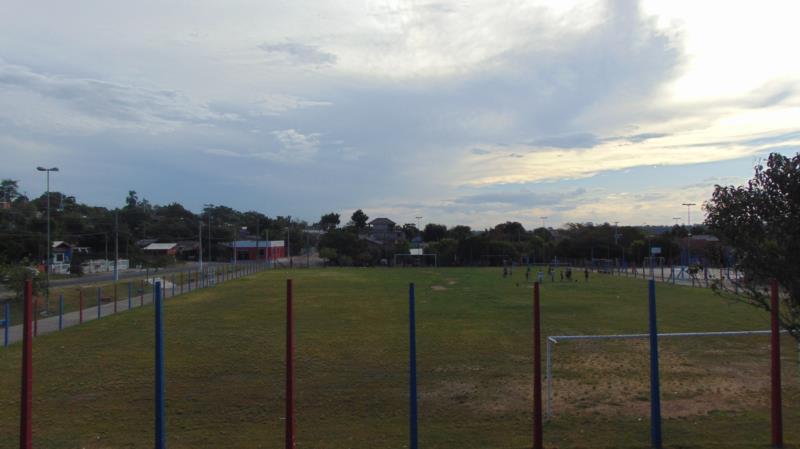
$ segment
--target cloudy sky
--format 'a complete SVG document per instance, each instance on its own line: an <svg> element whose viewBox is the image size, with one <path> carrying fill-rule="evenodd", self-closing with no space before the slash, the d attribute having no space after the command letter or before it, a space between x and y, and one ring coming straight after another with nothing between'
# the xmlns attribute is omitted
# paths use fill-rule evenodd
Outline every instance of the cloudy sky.
<svg viewBox="0 0 800 449"><path fill-rule="evenodd" d="M752 166L771 151L793 154L800 150L800 76L798 2L658 1L337 1L191 0L119 2L103 0L53 1L5 0L0 18L0 177L20 180L22 190L37 196L44 190L44 175L35 171L37 165L59 166L52 185L90 203L118 207L130 189L158 204L177 201L198 212L205 202L312 220L331 210L347 216L360 207L371 217L386 216L398 222L434 222L484 227L514 219L528 227L569 222L673 223L672 217L686 217L684 202L703 203L717 184L740 184L752 174Z"/></svg>

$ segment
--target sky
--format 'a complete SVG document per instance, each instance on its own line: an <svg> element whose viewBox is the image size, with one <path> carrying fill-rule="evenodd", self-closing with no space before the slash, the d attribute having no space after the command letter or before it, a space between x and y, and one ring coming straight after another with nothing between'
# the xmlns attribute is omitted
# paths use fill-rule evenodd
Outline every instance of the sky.
<svg viewBox="0 0 800 449"><path fill-rule="evenodd" d="M45 177L35 166L59 167L51 177L51 189L75 195L82 203L121 207L130 189L157 205L178 202L194 211L213 203L313 221L326 212L342 213L344 222L359 207L371 217L387 217L399 223L467 224L479 230L506 221L519 221L527 228L571 222L617 223L629 225L687 223L687 203L693 203L692 224L702 219L701 204L709 199L715 185L740 185L753 175L753 166L773 151L788 155L800 152L800 58L796 57L800 3L793 1L732 2L726 1L468 1L187 0L121 2L102 0L52 1L4 0L0 23L0 178L16 179L30 197L45 190Z"/></svg>

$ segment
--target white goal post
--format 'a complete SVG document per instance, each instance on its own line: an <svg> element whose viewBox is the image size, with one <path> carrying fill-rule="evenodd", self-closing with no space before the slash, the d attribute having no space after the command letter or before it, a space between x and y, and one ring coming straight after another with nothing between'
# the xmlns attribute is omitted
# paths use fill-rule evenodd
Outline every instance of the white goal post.
<svg viewBox="0 0 800 449"><path fill-rule="evenodd" d="M552 357L555 344L562 341L589 340L614 340L637 339L645 339L649 338L649 334L642 334L595 335L547 336L546 356L546 417L550 418L553 414L553 392ZM753 330L750 331L697 332L661 333L657 334L659 338L684 337L731 337L761 335L768 335L772 332L769 330ZM782 334L789 333L783 329Z"/></svg>
<svg viewBox="0 0 800 449"><path fill-rule="evenodd" d="M418 259L421 262L428 258L432 257L434 262L434 267L438 267L438 255L435 253L427 254L419 252L421 253L403 254L394 254L394 260L393 266L397 266L398 257L403 258L408 258L412 260Z"/></svg>

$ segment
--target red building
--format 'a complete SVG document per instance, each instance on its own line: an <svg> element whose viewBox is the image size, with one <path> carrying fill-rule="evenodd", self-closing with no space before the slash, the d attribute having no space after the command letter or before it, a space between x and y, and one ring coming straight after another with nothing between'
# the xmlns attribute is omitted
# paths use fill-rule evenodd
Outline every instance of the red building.
<svg viewBox="0 0 800 449"><path fill-rule="evenodd" d="M236 251L236 260L271 260L286 257L284 241L280 240L276 241L269 241L261 240L257 241L250 240L238 241L227 243L226 246Z"/></svg>

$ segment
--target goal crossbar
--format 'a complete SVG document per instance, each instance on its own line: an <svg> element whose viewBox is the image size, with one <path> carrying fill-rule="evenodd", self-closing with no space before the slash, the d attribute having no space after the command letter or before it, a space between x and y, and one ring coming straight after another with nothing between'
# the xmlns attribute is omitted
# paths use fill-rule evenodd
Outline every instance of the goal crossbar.
<svg viewBox="0 0 800 449"><path fill-rule="evenodd" d="M552 356L554 345L561 341L592 340L613 340L644 339L649 338L649 334L643 333L641 334L622 334L600 335L585 335L551 336L547 336L546 359L546 387L547 391L546 408L546 415L548 418L552 417L553 388L552 381ZM731 331L709 332L691 332L659 333L656 335L660 338L683 337L723 337L763 335L768 335L772 332L769 330L751 330L749 331ZM780 333L785 334L789 332L784 330Z"/></svg>

